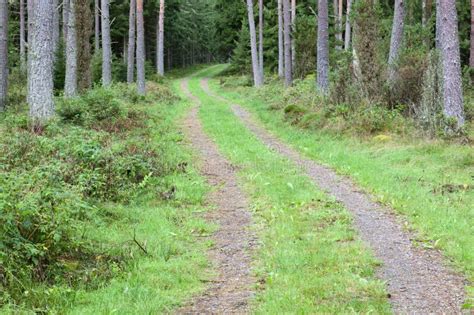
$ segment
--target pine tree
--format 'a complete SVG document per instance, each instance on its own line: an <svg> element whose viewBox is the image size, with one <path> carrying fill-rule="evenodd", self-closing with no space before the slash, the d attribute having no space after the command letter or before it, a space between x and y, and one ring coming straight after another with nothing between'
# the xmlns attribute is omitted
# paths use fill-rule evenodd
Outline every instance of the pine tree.
<svg viewBox="0 0 474 315"><path fill-rule="evenodd" d="M284 57L285 79L285 84L287 87L292 85L293 79L291 51L291 8L289 0L283 0L283 13L284 35Z"/></svg>
<svg viewBox="0 0 474 315"><path fill-rule="evenodd" d="M252 65L254 81L254 86L259 87L263 85L263 79L260 75L260 71L259 60L257 49L256 33L254 17L253 6L253 0L247 0L247 8L248 18L250 37L251 55L252 61Z"/></svg>
<svg viewBox="0 0 474 315"><path fill-rule="evenodd" d="M71 97L76 96L77 92L77 55L76 32L76 0L70 0L67 25L66 57L66 69L65 82L64 93L66 97Z"/></svg>
<svg viewBox="0 0 474 315"><path fill-rule="evenodd" d="M143 0L136 0L137 8L136 12L137 34L136 60L137 68L137 93L144 96L146 92L145 83L145 35L143 13Z"/></svg>
<svg viewBox="0 0 474 315"><path fill-rule="evenodd" d="M389 85L393 85L396 79L397 63L401 46L402 44L404 30L405 10L404 5L404 0L396 0L395 3L392 31L390 45L390 49L388 61L388 65L389 69L388 76Z"/></svg>
<svg viewBox="0 0 474 315"><path fill-rule="evenodd" d="M283 23L282 0L278 0L277 6L278 20L278 74L280 78L284 78L284 50L283 29Z"/></svg>
<svg viewBox="0 0 474 315"><path fill-rule="evenodd" d="M157 71L159 75L163 76L164 74L164 28L165 6L165 2L164 0L160 0L160 3L157 30Z"/></svg>
<svg viewBox="0 0 474 315"><path fill-rule="evenodd" d="M329 89L329 32L328 9L328 4L327 0L318 0L318 27L317 50L317 86L322 93L327 93Z"/></svg>
<svg viewBox="0 0 474 315"><path fill-rule="evenodd" d="M103 86L110 86L112 82L112 75L111 71L112 57L111 43L110 26L109 4L109 0L101 0L101 17L102 39L102 82Z"/></svg>
<svg viewBox="0 0 474 315"><path fill-rule="evenodd" d="M4 110L6 103L7 99L8 81L8 0L0 0L0 111Z"/></svg>

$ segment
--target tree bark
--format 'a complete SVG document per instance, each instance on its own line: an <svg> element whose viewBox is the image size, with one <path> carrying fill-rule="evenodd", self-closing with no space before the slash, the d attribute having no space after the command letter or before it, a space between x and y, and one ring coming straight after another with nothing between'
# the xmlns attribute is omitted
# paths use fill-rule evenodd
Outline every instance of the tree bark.
<svg viewBox="0 0 474 315"><path fill-rule="evenodd" d="M66 65L65 82L64 93L65 97L72 97L76 96L77 92L77 60L76 27L76 0L70 0L68 17L67 30L66 53Z"/></svg>
<svg viewBox="0 0 474 315"><path fill-rule="evenodd" d="M351 12L352 0L347 0L346 16L345 31L344 49L347 51L349 50L351 41L351 31L350 16Z"/></svg>
<svg viewBox="0 0 474 315"><path fill-rule="evenodd" d="M390 48L388 62L388 77L389 85L393 85L395 81L397 73L397 65L400 49L402 44L404 29L405 10L404 5L404 0L395 0L395 5L393 23L391 37Z"/></svg>
<svg viewBox="0 0 474 315"><path fill-rule="evenodd" d="M262 79L263 82L264 80L264 65L263 46L263 35L264 25L263 12L264 8L263 4L263 0L259 0L259 65L260 75Z"/></svg>
<svg viewBox="0 0 474 315"><path fill-rule="evenodd" d="M130 0L129 24L128 45L128 51L127 74L127 81L129 84L134 82L135 58L135 47L136 25L136 0Z"/></svg>
<svg viewBox="0 0 474 315"><path fill-rule="evenodd" d="M78 93L82 93L91 87L92 83L91 62L92 57L91 50L91 38L93 34L93 15L91 11L91 0L75 0L75 24L77 55L77 73L81 74L77 78L77 89Z"/></svg>
<svg viewBox="0 0 474 315"><path fill-rule="evenodd" d="M143 0L136 0L137 6L137 13L136 11L137 19L137 46L136 50L137 68L137 91L139 95L146 95L145 78L145 47L144 30L143 7Z"/></svg>
<svg viewBox="0 0 474 315"><path fill-rule="evenodd" d="M260 75L260 68L258 58L257 46L256 37L256 33L254 17L253 6L253 0L247 0L248 21L249 25L250 39L251 53L254 84L257 88L263 85L263 81Z"/></svg>
<svg viewBox="0 0 474 315"><path fill-rule="evenodd" d="M296 55L296 47L295 38L294 34L296 33L296 0L291 0L291 51L292 65L292 69L295 69Z"/></svg>
<svg viewBox="0 0 474 315"><path fill-rule="evenodd" d="M329 29L328 12L328 4L327 0L318 0L318 28L317 51L317 86L323 93L327 93L329 89L329 34L328 27Z"/></svg>
<svg viewBox="0 0 474 315"><path fill-rule="evenodd" d="M285 72L285 86L290 87L293 81L291 50L291 9L289 0L283 0L283 11L284 33L284 50Z"/></svg>
<svg viewBox="0 0 474 315"><path fill-rule="evenodd" d="M333 0L334 21L335 35L335 48L339 50L341 47L339 43L342 41L342 35L341 30L339 27L340 22L338 12L339 14L339 0Z"/></svg>
<svg viewBox="0 0 474 315"><path fill-rule="evenodd" d="M459 41L457 12L455 0L439 0L439 6L437 10L440 14L438 21L442 24L437 26L440 30L440 45L443 70L443 87L444 109L444 113L446 117L455 120L454 128L459 129L464 125L465 121L463 103L463 98Z"/></svg>
<svg viewBox="0 0 474 315"><path fill-rule="evenodd" d="M24 0L20 0L20 9L19 7L20 20L20 69L22 73L25 73L26 69L26 60L25 29L25 4Z"/></svg>
<svg viewBox="0 0 474 315"><path fill-rule="evenodd" d="M470 59L469 64L471 68L474 68L474 0L471 0L471 21L470 40Z"/></svg>
<svg viewBox="0 0 474 315"><path fill-rule="evenodd" d="M0 0L0 111L3 111L5 108L7 99L8 83L8 5L9 5L7 0Z"/></svg>
<svg viewBox="0 0 474 315"><path fill-rule="evenodd" d="M62 11L63 19L62 23L63 33L63 39L65 43L67 40L68 17L69 11L69 1L71 0L63 0Z"/></svg>
<svg viewBox="0 0 474 315"><path fill-rule="evenodd" d="M30 112L30 116L36 125L40 125L54 115L53 82L53 15L54 5L53 0L45 0L41 1L31 1L32 5L31 11L33 18L31 32L32 30L32 41L30 44L30 52L29 56L31 60L29 63L30 69L28 77L29 86L28 97Z"/></svg>
<svg viewBox="0 0 474 315"><path fill-rule="evenodd" d="M278 74L280 78L284 78L284 49L283 30L283 21L282 4L282 0L278 0L278 53Z"/></svg>
<svg viewBox="0 0 474 315"><path fill-rule="evenodd" d="M436 0L436 25L435 42L435 46L437 49L441 49L441 25L442 27L441 17L440 6L441 8L440 1L441 0Z"/></svg>
<svg viewBox="0 0 474 315"><path fill-rule="evenodd" d="M160 0L159 16L158 21L158 30L157 51L157 71L160 76L164 76L164 31L165 5L164 0Z"/></svg>
<svg viewBox="0 0 474 315"><path fill-rule="evenodd" d="M58 51L60 36L60 26L59 9L58 0L53 0L53 5L54 9L53 14L53 44L54 58L55 60L57 49Z"/></svg>
<svg viewBox="0 0 474 315"><path fill-rule="evenodd" d="M111 41L110 28L109 5L109 0L101 0L101 16L102 38L102 82L103 86L110 86L112 82L111 66L112 60Z"/></svg>
<svg viewBox="0 0 474 315"><path fill-rule="evenodd" d="M94 26L95 30L94 39L94 52L97 53L100 49L100 24L99 5L98 0L95 0L94 3Z"/></svg>

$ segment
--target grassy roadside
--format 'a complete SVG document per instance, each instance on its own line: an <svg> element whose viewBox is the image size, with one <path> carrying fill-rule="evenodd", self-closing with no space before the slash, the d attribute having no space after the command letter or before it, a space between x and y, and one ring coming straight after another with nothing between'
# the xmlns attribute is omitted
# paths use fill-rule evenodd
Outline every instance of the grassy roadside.
<svg viewBox="0 0 474 315"><path fill-rule="evenodd" d="M182 143L183 136L178 127L178 122L190 106L187 101L176 99L172 102L158 102L152 97L143 101L130 94L123 101L125 106L136 111L143 111L149 119L140 126L126 134L119 134L105 137L103 151L116 150L124 145L132 151L141 150L140 145L146 144L146 152L159 161L161 176L146 177L133 186L138 189L130 195L125 186L120 186L125 197L115 202L83 199L80 204L89 203L85 217L70 224L80 224L78 228L82 241L93 246L88 248L87 257L79 253L76 259L67 252L50 264L58 269L53 278L46 281L22 282L23 292L18 292L15 304L0 281L0 313L33 313L38 312L80 314L100 314L117 312L123 314L145 314L171 311L202 289L208 263L206 253L207 244L198 240L200 235L209 233L213 228L196 214L205 210L204 202L207 186L203 178L197 173L193 163L194 157ZM60 150L81 150L81 157L89 151L100 157L100 151L90 151L88 147L84 148L82 134L87 133L95 137L95 131L59 124L64 130L57 136ZM68 148L69 144L60 138L80 131L75 147ZM5 204L0 188L0 211L7 211L2 218L8 218L8 199ZM168 93L166 88L153 85L150 92ZM116 95L126 94L124 86L114 87ZM46 145L49 140L40 135L42 143ZM141 165L141 161L135 161L130 165ZM98 176L95 168L90 176ZM93 184L95 179L91 177L87 181ZM135 240L142 246L144 251L136 244ZM142 136L142 127L147 136ZM133 103L126 103L133 98Z"/></svg>
<svg viewBox="0 0 474 315"><path fill-rule="evenodd" d="M455 265L465 273L470 281L474 281L474 253L471 248L474 241L474 184L473 180L474 168L474 152L470 146L440 141L434 141L394 138L387 141L376 141L381 138L362 139L345 135L337 135L318 130L303 130L290 125L284 118L283 111L269 110L269 101L284 97L283 87L273 84L258 91L248 87L228 89L222 88L217 80L211 80L210 87L221 95L245 107L261 120L268 129L308 157L334 168L340 173L351 176L357 183L376 196L377 200L390 206L405 217L407 227L415 229L419 234L418 245L428 248L439 248L454 261Z"/></svg>
<svg viewBox="0 0 474 315"><path fill-rule="evenodd" d="M258 279L257 296L254 302L254 312L259 313L331 313L364 312L389 313L390 309L387 301L383 283L374 278L374 269L377 264L371 255L369 250L362 245L352 227L350 216L345 209L314 187L310 180L283 158L269 150L254 137L233 115L229 107L206 95L199 86L199 77L211 74L217 69L213 67L190 80L190 90L204 102L199 112L205 130L216 142L223 153L236 165L240 168L239 175L242 183L251 197L252 208L261 244L255 255L256 264L255 269Z"/></svg>

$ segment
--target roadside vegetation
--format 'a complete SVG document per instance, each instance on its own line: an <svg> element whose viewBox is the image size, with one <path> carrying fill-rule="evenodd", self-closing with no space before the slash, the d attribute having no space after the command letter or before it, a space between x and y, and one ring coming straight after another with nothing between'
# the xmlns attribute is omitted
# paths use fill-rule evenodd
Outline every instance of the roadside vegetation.
<svg viewBox="0 0 474 315"><path fill-rule="evenodd" d="M192 155L181 145L182 135L177 128L176 121L187 108L187 103L176 96L167 85L149 82L147 97L137 96L134 87L120 84L110 88L95 88L80 97L58 101L58 116L39 129L32 129L23 104L12 107L0 119L0 245L0 308L3 312L90 313L124 311L144 313L169 310L202 288L202 279L207 262L204 243L195 243L196 236L208 233L212 228L195 214L202 211L206 185L192 166Z"/></svg>

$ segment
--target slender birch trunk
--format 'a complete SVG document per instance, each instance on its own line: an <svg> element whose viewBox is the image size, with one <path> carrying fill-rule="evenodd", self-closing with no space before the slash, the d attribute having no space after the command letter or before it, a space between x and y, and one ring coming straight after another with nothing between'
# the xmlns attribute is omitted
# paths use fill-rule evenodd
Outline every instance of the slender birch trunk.
<svg viewBox="0 0 474 315"><path fill-rule="evenodd" d="M296 57L296 45L294 35L296 31L296 0L291 0L291 51L292 65L292 69L295 69Z"/></svg>
<svg viewBox="0 0 474 315"><path fill-rule="evenodd" d="M134 75L135 65L135 45L136 37L135 39L136 33L136 0L130 0L129 23L128 45L127 78L127 83L131 84L134 82L134 78L135 74Z"/></svg>
<svg viewBox="0 0 474 315"><path fill-rule="evenodd" d="M282 4L282 0L278 0L278 53L278 74L280 78L284 78L284 49L283 30L283 21Z"/></svg>
<svg viewBox="0 0 474 315"><path fill-rule="evenodd" d="M292 84L293 80L291 52L291 9L289 0L283 0L283 9L284 31L284 50L285 72L285 86L290 87Z"/></svg>
<svg viewBox="0 0 474 315"><path fill-rule="evenodd" d="M318 0L318 28L317 51L317 85L320 91L327 93L329 89L329 34L328 27L329 29L328 12L328 4L327 0Z"/></svg>
<svg viewBox="0 0 474 315"><path fill-rule="evenodd" d="M391 86L395 81L397 73L397 65L400 49L402 44L404 29L405 9L403 0L395 0L395 5L393 23L391 36L390 49L388 61L388 81Z"/></svg>
<svg viewBox="0 0 474 315"><path fill-rule="evenodd" d="M19 11L20 17L20 44L19 42L20 48L20 68L23 75L26 71L26 56L25 27L25 4L24 0L20 0L19 6L20 5Z"/></svg>
<svg viewBox="0 0 474 315"><path fill-rule="evenodd" d="M95 28L94 35L94 52L97 53L100 49L100 24L99 5L99 0L95 0L94 3L94 30Z"/></svg>
<svg viewBox="0 0 474 315"><path fill-rule="evenodd" d="M7 100L8 86L8 5L9 5L7 0L0 0L0 111L3 111L5 108Z"/></svg>
<svg viewBox="0 0 474 315"><path fill-rule="evenodd" d="M352 0L347 0L346 16L345 31L344 49L347 51L349 50L351 41L351 31L350 16L351 12Z"/></svg>
<svg viewBox="0 0 474 315"><path fill-rule="evenodd" d="M111 41L110 28L109 5L109 0L101 0L101 16L102 38L102 82L103 86L110 86L112 82L111 65L112 60Z"/></svg>
<svg viewBox="0 0 474 315"><path fill-rule="evenodd" d="M263 83L264 79L264 65L263 46L263 35L264 25L263 12L264 8L263 4L263 0L259 0L259 66L260 76L262 80Z"/></svg>
<svg viewBox="0 0 474 315"><path fill-rule="evenodd" d="M164 0L160 0L159 16L158 21L158 25L157 56L157 71L160 76L164 76L164 29L165 7L165 2Z"/></svg>
<svg viewBox="0 0 474 315"><path fill-rule="evenodd" d="M76 0L70 0L69 11L68 15L69 19L68 20L66 48L66 65L65 82L64 93L65 97L72 97L76 96L77 92L77 49L76 26Z"/></svg>
<svg viewBox="0 0 474 315"><path fill-rule="evenodd" d="M255 87L259 87L263 85L263 81L260 75L260 69L259 65L257 48L256 33L254 17L253 6L253 0L247 0L248 21L249 25L250 39L251 53L254 82Z"/></svg>
<svg viewBox="0 0 474 315"><path fill-rule="evenodd" d="M442 24L437 26L440 30L440 43L441 57L443 69L443 87L444 109L444 113L447 118L454 119L454 128L457 129L461 128L465 122L463 102L463 97L461 71L460 53L458 27L458 21L455 0L439 0L439 6L436 11L440 13L440 17L437 21Z"/></svg>
<svg viewBox="0 0 474 315"><path fill-rule="evenodd" d="M136 0L137 6L137 13L136 11L137 19L137 45L136 52L137 74L137 91L139 95L146 95L145 78L145 47L144 30L143 7L143 0Z"/></svg>
<svg viewBox="0 0 474 315"><path fill-rule="evenodd" d="M53 15L54 5L53 0L45 0L41 1L31 1L32 5L31 12L33 13L32 34L32 41L30 44L30 69L28 77L29 87L29 94L28 98L30 110L30 116L34 121L35 125L40 125L54 115L53 82L53 24Z"/></svg>

